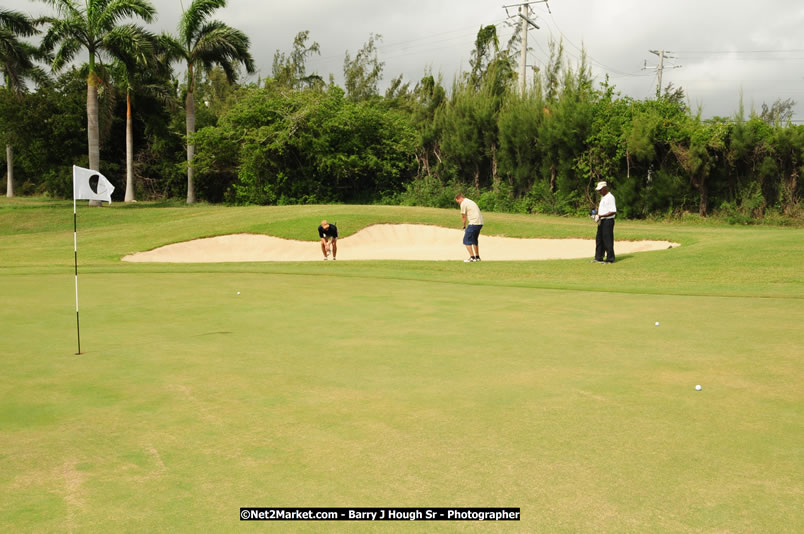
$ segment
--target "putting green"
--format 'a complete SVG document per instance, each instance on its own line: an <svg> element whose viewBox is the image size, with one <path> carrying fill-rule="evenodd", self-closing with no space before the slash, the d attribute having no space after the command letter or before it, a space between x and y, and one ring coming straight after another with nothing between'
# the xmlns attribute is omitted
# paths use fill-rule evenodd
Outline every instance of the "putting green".
<svg viewBox="0 0 804 534"><path fill-rule="evenodd" d="M70 211L60 206L0 210L0 228L26 224L28 229L0 235L0 292L3 296L0 383L0 528L5 531L228 531L246 527L238 521L239 506L433 506L522 507L521 523L383 523L382 532L552 531L787 531L802 522L802 323L801 230L622 224L624 234L681 241L681 249L628 256L614 266L593 266L582 260L467 265L448 262L394 262L180 265L121 264L120 256L163 242L280 224L282 217L322 218L332 209L350 210L370 221L393 219L449 220L455 213L417 210L346 207L229 211L213 207L82 210L86 228L79 236L82 355L76 357ZM373 525L351 522L262 524L271 531L332 532L376 531ZM735 268L727 251L734 242L747 242L761 253L746 259L753 269ZM543 234L574 237L573 226L560 219L538 218ZM500 216L510 234L527 229L528 218ZM165 209L184 215L189 221L165 221ZM66 229L53 222L55 213L66 215Z"/></svg>

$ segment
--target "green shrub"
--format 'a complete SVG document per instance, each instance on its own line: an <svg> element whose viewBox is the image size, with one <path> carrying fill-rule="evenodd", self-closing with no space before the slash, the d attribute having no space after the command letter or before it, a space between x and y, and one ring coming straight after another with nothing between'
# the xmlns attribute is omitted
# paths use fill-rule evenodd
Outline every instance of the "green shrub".
<svg viewBox="0 0 804 534"><path fill-rule="evenodd" d="M453 182L444 184L437 178L433 176L419 177L407 183L403 191L396 196L397 203L406 206L420 206L425 207L448 208L454 207L454 198L457 193L462 191L461 186ZM465 195L470 196L468 192L464 192Z"/></svg>

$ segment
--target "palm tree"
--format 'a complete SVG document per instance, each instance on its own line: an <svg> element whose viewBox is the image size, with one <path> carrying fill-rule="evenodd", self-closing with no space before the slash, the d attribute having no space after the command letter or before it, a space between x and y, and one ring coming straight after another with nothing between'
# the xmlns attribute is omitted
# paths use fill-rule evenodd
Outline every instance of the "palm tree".
<svg viewBox="0 0 804 534"><path fill-rule="evenodd" d="M2 74L4 89L21 98L26 90L26 78L40 79L45 77L44 72L33 62L42 57L38 49L20 39L38 33L35 22L22 13L10 10L0 9L0 70ZM6 197L14 197L13 147L12 143L6 143L7 186Z"/></svg>
<svg viewBox="0 0 804 534"><path fill-rule="evenodd" d="M100 171L98 107L98 86L100 81L98 64L106 54L112 57L121 58L142 46L146 38L145 30L132 24L119 24L123 18L138 17L148 23L153 20L156 8L147 0L56 0L41 0L57 11L58 17L48 17L44 19L50 27L43 41L43 47L49 51L58 48L52 63L54 71L58 71L75 57L82 49L88 53L87 100L87 122L89 167ZM90 201L90 205L100 205L99 201Z"/></svg>
<svg viewBox="0 0 804 534"><path fill-rule="evenodd" d="M162 109L167 108L174 112L178 106L174 88L170 82L170 69L167 61L161 61L164 57L156 54L146 63L139 62L134 66L123 67L125 72L121 78L126 88L126 181L125 202L135 201L135 196L133 180L134 143L133 134L132 107L134 94L145 98L141 102L150 102L152 107L155 102Z"/></svg>
<svg viewBox="0 0 804 534"><path fill-rule="evenodd" d="M147 93L164 101L171 100L166 84L158 82L165 81L169 76L169 65L159 53L159 41L155 35L142 31L142 38L135 41L122 43L117 47L121 52L115 62L113 71L125 88L126 94L126 179L125 202L135 201L133 181L133 159L134 153L132 107L132 91Z"/></svg>
<svg viewBox="0 0 804 534"><path fill-rule="evenodd" d="M207 20L215 10L226 6L226 0L193 0L188 9L183 11L178 28L178 40L165 36L165 41L170 48L171 60L183 60L187 65L185 107L186 111L187 155L188 170L187 204L195 203L192 162L195 148L191 138L195 130L195 106L194 97L196 66L208 69L217 64L223 69L229 82L233 83L237 78L236 67L242 63L250 74L254 71L253 60L249 52L249 39L244 33L221 22Z"/></svg>

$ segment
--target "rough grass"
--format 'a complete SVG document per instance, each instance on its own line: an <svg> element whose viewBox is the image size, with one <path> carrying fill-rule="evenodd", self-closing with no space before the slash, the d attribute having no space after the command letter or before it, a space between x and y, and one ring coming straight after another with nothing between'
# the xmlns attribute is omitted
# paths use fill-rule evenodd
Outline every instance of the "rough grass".
<svg viewBox="0 0 804 534"><path fill-rule="evenodd" d="M458 226L457 211L356 206L264 208L118 206L79 210L79 259L83 356L76 356L72 264L72 204L44 202L21 205L0 201L0 320L4 326L0 348L0 531L231 531L245 527L237 519L239 506L521 506L522 522L495 525L467 523L291 523L259 525L273 532L479 531L522 532L796 532L802 524L802 371L804 299L802 229L744 228L617 222L616 238L656 238L682 242L682 248L627 256L611 267L571 261L463 264L456 262L370 262L192 265L121 264L121 255L191 238L248 230L313 241L320 218L334 219L347 234L374 222L417 222ZM487 232L524 237L590 237L594 229L584 220L488 214Z"/></svg>

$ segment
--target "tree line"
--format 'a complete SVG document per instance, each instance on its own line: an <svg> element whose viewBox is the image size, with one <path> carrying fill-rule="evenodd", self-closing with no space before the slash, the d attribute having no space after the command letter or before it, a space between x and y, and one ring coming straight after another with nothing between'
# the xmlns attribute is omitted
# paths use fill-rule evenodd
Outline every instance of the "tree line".
<svg viewBox="0 0 804 534"><path fill-rule="evenodd" d="M448 82L428 71L415 84L396 77L380 92L384 66L377 52L382 36L373 34L355 55L345 53L343 87L307 70L307 61L321 50L305 31L296 36L289 51L276 51L270 77L247 83L238 82L243 71L254 72L247 35L211 18L226 0L194 0L183 14L175 36L153 34L121 19L135 17L151 22L156 12L146 0L90 0L84 5L72 0L48 0L59 16L36 20L0 9L0 64L6 81L0 93L0 139L6 146L7 192L70 197L72 163L99 169L120 189L124 200L181 198L238 204L383 203L451 207L455 192L464 191L486 210L570 214L583 213L595 204L593 183L604 179L612 184L622 215L637 218L685 213L722 214L734 222L749 222L765 217L800 218L804 153L804 127L791 123L792 100L780 100L747 114L741 105L732 117L702 118L700 111L689 108L683 90L668 85L655 98L640 100L621 95L608 79L596 83L583 53L576 64L567 61L562 43L551 43L549 61L534 74L524 95L517 88L518 35L501 44L495 26L482 27L477 34L468 70ZM90 55L88 63L65 68L82 49ZM39 48L24 40L41 32ZM182 78L173 73L174 64L186 69Z"/></svg>

